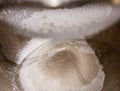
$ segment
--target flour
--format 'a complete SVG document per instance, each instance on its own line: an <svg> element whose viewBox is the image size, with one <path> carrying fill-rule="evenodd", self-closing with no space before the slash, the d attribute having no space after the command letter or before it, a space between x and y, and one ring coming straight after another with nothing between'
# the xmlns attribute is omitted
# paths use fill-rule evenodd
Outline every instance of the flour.
<svg viewBox="0 0 120 91"><path fill-rule="evenodd" d="M120 14L116 15L117 16L112 15L113 11L114 13L113 8L115 8L108 4L98 4L94 5L86 5L82 7L69 9L64 9L46 10L34 12L31 16L24 19L22 21L20 24L24 31L26 30L29 36L29 33L32 33L33 36L46 37L50 37L58 39L65 38L69 38L71 39L76 38L80 38L94 34L99 32L107 27L113 23L118 18ZM112 18L113 20L110 19Z"/></svg>
<svg viewBox="0 0 120 91"><path fill-rule="evenodd" d="M66 8L62 9L30 9L26 8L18 9L18 10L13 8L11 9L3 10L0 14L0 20L4 21L11 25L12 26L16 28L12 30L23 35L31 37L44 37L48 38L65 39L76 39L92 35L98 33L103 30L105 29L115 22L120 19L120 7L109 5L111 4L105 4L101 3L99 4L95 3L97 4L87 4L81 7L72 8L70 9Z"/></svg>
<svg viewBox="0 0 120 91"><path fill-rule="evenodd" d="M103 71L102 72L102 67L99 63L97 58L93 51L88 45L86 42L86 44L82 41L81 45L77 46L78 45L70 41L58 41L46 40L46 42L40 39L33 39L34 41L31 40L28 44L23 51L25 51L25 49L30 50L32 50L32 52L30 52L30 54L25 57L25 60L21 68L19 73L20 79L21 84L25 91L101 91L101 90L103 86L105 75ZM65 53L64 52L68 54L64 54L65 55L65 61L63 60L62 62L58 60L57 61L57 56L59 53ZM33 42L36 40L39 41L37 45L40 44L37 48L33 50L31 48L31 44L32 46L37 43ZM72 53L75 54L72 56L68 56ZM50 60L52 56L54 56L52 60ZM76 60L77 56L79 60L79 61ZM25 52L21 52L23 56L24 53ZM66 61L66 58L69 58L69 60L67 59ZM85 45L86 45L86 47L82 46ZM58 59L60 59L59 55ZM62 59L64 59L64 57L61 58ZM62 54L60 54L60 55L64 55ZM18 56L21 57L21 56L22 55ZM72 64L76 63L75 64L75 65ZM78 67L77 69L75 68ZM57 55L56 54L57 53L58 53ZM74 58L75 56L75 60ZM79 73L79 77L78 75Z"/></svg>
<svg viewBox="0 0 120 91"><path fill-rule="evenodd" d="M0 20L2 20L15 27L15 29L11 29L14 31L23 35L31 37L44 37L48 38L65 39L73 39L73 38L77 39L83 37L89 36L100 32L101 31L105 29L118 20L119 20L120 16L120 7L116 7L109 4L105 4L99 3L101 4L87 4L81 7L79 7L68 9L67 8L61 9L27 9L29 8L21 9L9 9L3 10L0 14Z"/></svg>

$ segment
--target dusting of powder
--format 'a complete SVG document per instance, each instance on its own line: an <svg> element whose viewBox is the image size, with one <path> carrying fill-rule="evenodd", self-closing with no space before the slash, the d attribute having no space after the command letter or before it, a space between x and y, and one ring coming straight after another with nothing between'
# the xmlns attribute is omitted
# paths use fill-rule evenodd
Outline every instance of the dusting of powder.
<svg viewBox="0 0 120 91"><path fill-rule="evenodd" d="M8 61L6 61L6 60L1 54L0 56L0 87L1 85L0 90L3 91L21 91L20 88L21 88L20 85L18 76L17 67L12 63Z"/></svg>
<svg viewBox="0 0 120 91"><path fill-rule="evenodd" d="M8 67L8 70L5 70L4 68L0 68L0 73L2 73L3 74L5 79L8 81L9 81L9 84L11 84L11 85L9 85L9 87L7 89L11 89L11 91L20 91L19 80L18 80L19 78L18 77L17 67ZM5 88L3 88L4 90ZM5 84L4 84L5 85ZM12 86L12 87L11 87ZM2 88L1 88L2 89ZM5 90L6 91L6 90Z"/></svg>
<svg viewBox="0 0 120 91"><path fill-rule="evenodd" d="M28 42L28 43L18 54L18 59L17 64L21 64L24 59L37 48L44 43L48 41L49 40L41 39L32 39L32 40ZM40 40L41 40L41 41L40 42ZM30 45L30 46L29 47L29 45Z"/></svg>
<svg viewBox="0 0 120 91"><path fill-rule="evenodd" d="M11 91L20 91L19 85L18 80L19 82L18 77L17 67L12 68L12 70L13 71L9 72L12 76L12 82L13 90Z"/></svg>

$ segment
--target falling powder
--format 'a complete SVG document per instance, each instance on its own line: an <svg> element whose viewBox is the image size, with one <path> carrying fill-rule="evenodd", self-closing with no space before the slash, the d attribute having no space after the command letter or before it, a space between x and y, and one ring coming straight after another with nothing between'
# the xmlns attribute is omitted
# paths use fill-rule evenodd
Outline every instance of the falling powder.
<svg viewBox="0 0 120 91"><path fill-rule="evenodd" d="M101 91L101 90L103 86L105 76L103 70L102 72L102 67L99 63L97 58L94 52L93 51L86 42L85 40L81 42L81 41L74 41L75 42L65 40L63 41L47 40L44 42L46 40L39 39L32 39L28 44L20 53L19 55L19 59L20 59L18 63L22 63L22 66L19 72L20 81L25 91ZM23 57L25 50L32 50L27 52L29 54ZM36 46L35 45L37 42L39 45L40 46ZM31 46L32 48L34 44L34 48L35 49L31 49ZM78 43L78 42L79 42L79 46ZM22 60L21 58L22 56Z"/></svg>

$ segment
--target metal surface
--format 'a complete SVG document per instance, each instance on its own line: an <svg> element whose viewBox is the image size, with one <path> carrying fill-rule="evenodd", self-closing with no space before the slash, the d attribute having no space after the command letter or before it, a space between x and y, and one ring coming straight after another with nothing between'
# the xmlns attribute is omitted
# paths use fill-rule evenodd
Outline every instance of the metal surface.
<svg viewBox="0 0 120 91"><path fill-rule="evenodd" d="M92 47L94 48L99 59L104 68L104 69L106 76L104 86L102 91L119 91L120 89L120 69L119 71L120 67L120 46L119 48L120 44L120 22L114 26L111 27L105 31L99 34L94 36L94 37L88 39L88 41L91 46Z"/></svg>

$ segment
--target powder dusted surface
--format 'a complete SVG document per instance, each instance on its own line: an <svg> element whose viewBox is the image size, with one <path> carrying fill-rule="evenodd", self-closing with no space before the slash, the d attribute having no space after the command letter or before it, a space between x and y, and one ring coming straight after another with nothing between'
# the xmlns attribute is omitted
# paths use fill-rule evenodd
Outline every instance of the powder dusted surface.
<svg viewBox="0 0 120 91"><path fill-rule="evenodd" d="M20 85L18 76L17 67L16 68L14 64L11 63L13 62L9 62L7 61L3 58L2 57L0 53L0 91L22 91Z"/></svg>
<svg viewBox="0 0 120 91"><path fill-rule="evenodd" d="M56 42L49 40L45 43L35 50L28 56L27 57L23 64L23 66L21 67L19 75L20 75L20 80L25 91L71 91L99 91L102 89L104 81L104 77L105 77L104 73L102 70L102 68L99 63L93 51L89 46L83 39L83 41L75 42L77 43L70 41L62 41ZM79 49L80 55L74 52L76 49L77 48L72 46L77 45ZM61 59L60 55L64 55L67 57L62 57ZM71 57L71 55L73 60L70 61L69 57ZM75 63L78 68L76 69L75 65L72 65ZM30 48L30 45L26 46L28 47L27 50ZM74 58L76 58L78 57L79 60L78 61ZM65 53L68 52L67 54L62 54L60 53ZM31 40L31 43L27 43L30 44L33 42ZM75 54L73 55L73 57L71 53ZM77 56L78 55L80 56L80 58ZM78 63L80 62L81 64ZM58 42L58 46L57 44Z"/></svg>

